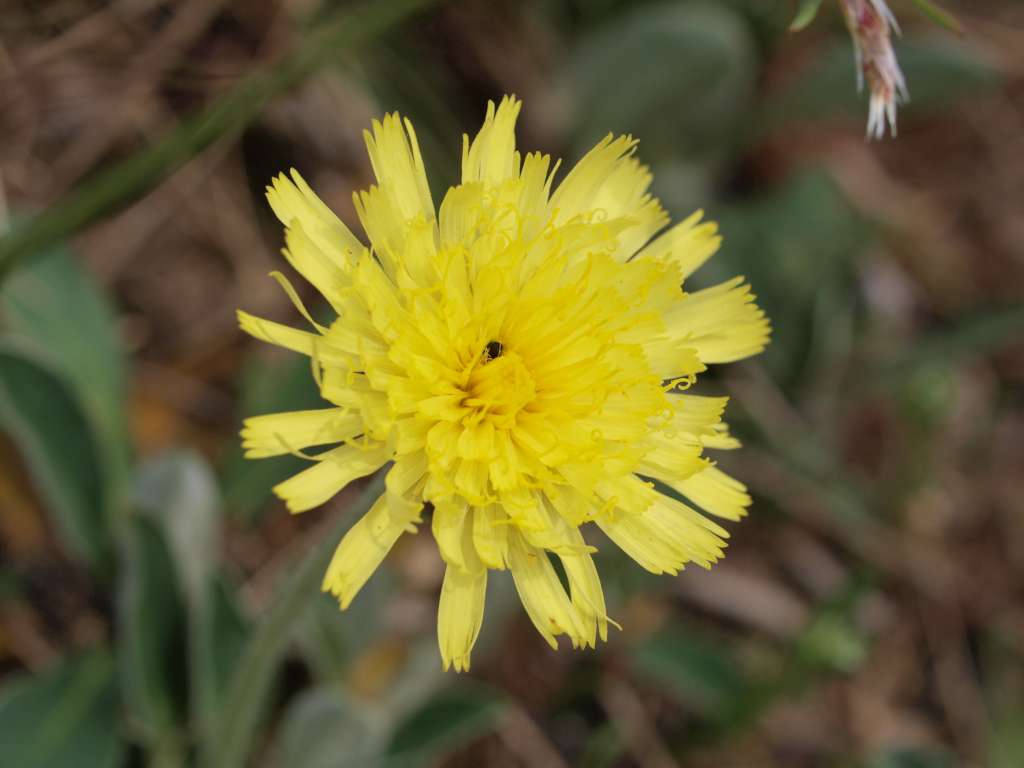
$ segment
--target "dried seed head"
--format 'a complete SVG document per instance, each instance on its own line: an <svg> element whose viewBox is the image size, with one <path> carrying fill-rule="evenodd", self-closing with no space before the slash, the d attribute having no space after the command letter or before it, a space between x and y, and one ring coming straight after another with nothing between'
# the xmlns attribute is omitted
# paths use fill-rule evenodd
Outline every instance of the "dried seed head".
<svg viewBox="0 0 1024 768"><path fill-rule="evenodd" d="M884 0L839 0L854 43L857 59L858 88L862 88L865 78L870 89L870 104L867 131L868 138L884 138L887 123L892 136L897 135L896 114L898 104L910 100L906 84L891 44L891 33L900 34L898 23Z"/></svg>

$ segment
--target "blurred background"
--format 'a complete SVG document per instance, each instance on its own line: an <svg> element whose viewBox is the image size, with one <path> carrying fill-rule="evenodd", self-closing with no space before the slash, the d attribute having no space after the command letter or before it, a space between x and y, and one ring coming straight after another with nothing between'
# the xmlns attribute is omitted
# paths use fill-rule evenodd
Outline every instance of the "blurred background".
<svg viewBox="0 0 1024 768"><path fill-rule="evenodd" d="M913 100L900 110L899 138L865 143L866 97L857 95L852 45L834 1L800 34L786 32L798 4L773 0L527 0L523 3L276 0L3 0L0 12L0 275L0 753L4 766L643 766L821 766L883 768L1019 767L1024 760L1024 5L1008 0L947 2L964 27L960 36L932 22L909 0L889 0L905 31L895 45ZM732 395L727 416L746 445L722 462L749 485L756 501L714 570L652 578L607 545L598 557L612 615L625 627L595 652L550 651L517 604L508 579L495 578L470 675L441 674L434 627L442 567L429 532L404 539L346 614L309 577L309 556L354 505L358 483L321 510L290 517L269 489L303 463L293 458L243 462L236 435L243 415L318 406L307 360L258 345L236 329L235 308L295 323L290 303L267 273L281 267L282 231L261 196L271 175L294 166L357 232L350 194L372 181L361 134L372 118L397 109L414 120L437 201L457 173L462 134L479 128L486 102L507 92L524 98L519 145L575 160L605 131L633 132L674 220L701 206L721 224L726 244L694 282L746 274L775 326L773 344L759 359L702 377L705 391Z"/></svg>

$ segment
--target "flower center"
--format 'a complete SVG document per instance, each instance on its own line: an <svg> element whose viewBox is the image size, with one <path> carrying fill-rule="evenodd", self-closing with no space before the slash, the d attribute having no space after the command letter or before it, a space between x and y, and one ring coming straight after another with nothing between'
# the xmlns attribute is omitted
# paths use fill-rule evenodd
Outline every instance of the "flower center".
<svg viewBox="0 0 1024 768"><path fill-rule="evenodd" d="M474 408L476 412L470 419L475 423L488 417L497 427L510 427L514 422L516 414L534 399L536 393L534 381L522 360L515 352L505 351L499 342L491 342L487 345L484 362L476 366L470 376L464 405Z"/></svg>

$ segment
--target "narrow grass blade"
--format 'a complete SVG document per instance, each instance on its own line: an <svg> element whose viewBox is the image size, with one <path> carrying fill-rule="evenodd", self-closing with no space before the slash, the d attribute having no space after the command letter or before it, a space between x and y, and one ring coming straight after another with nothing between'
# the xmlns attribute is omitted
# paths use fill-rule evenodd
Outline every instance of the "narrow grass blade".
<svg viewBox="0 0 1024 768"><path fill-rule="evenodd" d="M950 12L940 7L928 0L913 0L914 4L929 18L940 25L959 35L964 34L964 30L962 25L958 19Z"/></svg>
<svg viewBox="0 0 1024 768"><path fill-rule="evenodd" d="M797 14L791 23L789 29L794 32L802 30L811 24L816 17L823 0L801 0Z"/></svg>
<svg viewBox="0 0 1024 768"><path fill-rule="evenodd" d="M237 134L256 117L267 102L345 50L375 37L430 4L431 0L392 0L388 2L366 2L351 10L339 12L321 26L290 56L271 69L252 76L227 95L170 132L156 143L88 180L74 190L62 201L17 225L0 241L0 282L19 262L32 257L144 194L192 157L219 139Z"/></svg>

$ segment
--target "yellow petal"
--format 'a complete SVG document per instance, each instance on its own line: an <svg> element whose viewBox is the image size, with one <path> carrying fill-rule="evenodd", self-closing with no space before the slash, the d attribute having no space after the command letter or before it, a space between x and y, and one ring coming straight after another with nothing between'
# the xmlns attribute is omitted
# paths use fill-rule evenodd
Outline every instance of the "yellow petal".
<svg viewBox="0 0 1024 768"><path fill-rule="evenodd" d="M662 334L641 341L645 356L652 370L665 380L693 376L708 369L698 356L697 350L693 348L685 337L673 337Z"/></svg>
<svg viewBox="0 0 1024 768"><path fill-rule="evenodd" d="M384 117L383 121L373 120L372 131L364 131L364 137L374 172L382 189L386 189L392 194L401 218L400 223L421 215L428 222L435 218L434 208L418 143L412 124L407 119L403 121L396 112Z"/></svg>
<svg viewBox="0 0 1024 768"><path fill-rule="evenodd" d="M492 504L475 510L473 518L473 541L478 557L488 568L499 569L506 569L508 560L508 516L499 505Z"/></svg>
<svg viewBox="0 0 1024 768"><path fill-rule="evenodd" d="M432 519L432 531L442 558L448 563L465 570L474 565L476 559L475 551L470 554L467 550L467 532L471 537L471 526L470 509L464 500L451 499L444 502L436 502Z"/></svg>
<svg viewBox="0 0 1024 768"><path fill-rule="evenodd" d="M481 183L465 183L449 189L441 203L439 213L439 228L440 240L443 248L456 248L465 245L475 231L484 209L482 202L485 190Z"/></svg>
<svg viewBox="0 0 1024 768"><path fill-rule="evenodd" d="M675 412L674 416L668 426L668 430L676 434L681 434L694 439L714 435L729 399L728 397L713 397L683 394L672 394L671 401Z"/></svg>
<svg viewBox="0 0 1024 768"><path fill-rule="evenodd" d="M359 591L384 559L402 533L414 529L414 522L418 522L420 505L386 494L381 496L373 506L345 535L336 550L323 579L322 589L338 598L341 609L346 609Z"/></svg>
<svg viewBox="0 0 1024 768"><path fill-rule="evenodd" d="M705 212L698 210L685 220L658 237L637 254L636 259L654 259L674 264L679 270L680 278L684 280L706 262L720 247L722 239L718 233L718 225L714 222L699 223Z"/></svg>
<svg viewBox="0 0 1024 768"><path fill-rule="evenodd" d="M239 309L237 313L240 328L245 332L262 341L289 349L311 357L322 363L339 366L346 366L347 358L343 353L333 347L327 338L319 334L303 331L278 323L254 316Z"/></svg>
<svg viewBox="0 0 1024 768"><path fill-rule="evenodd" d="M397 455L394 463L386 476L386 485L389 493L401 496L409 495L419 485L429 469L426 455L421 451L414 452Z"/></svg>
<svg viewBox="0 0 1024 768"><path fill-rule="evenodd" d="M522 103L513 96L504 96L496 110L493 102L488 102L487 111L483 125L471 144L466 136L463 141L462 172L463 183L481 182L489 186L494 186L519 174L519 158L515 150L515 125Z"/></svg>
<svg viewBox="0 0 1024 768"><path fill-rule="evenodd" d="M599 512L596 517L599 527L625 552L644 568L656 574L678 572L686 563L693 562L707 568L722 556L728 531L684 504L655 491L650 492L650 505L640 513L627 512L621 509Z"/></svg>
<svg viewBox="0 0 1024 768"><path fill-rule="evenodd" d="M470 654L479 634L483 618L486 593L487 569L483 567L471 572L449 563L446 569L440 597L438 617L438 635L440 651L445 671L452 667L458 672L468 671L470 667Z"/></svg>
<svg viewBox="0 0 1024 768"><path fill-rule="evenodd" d="M728 426L725 422L721 422L715 425L713 434L702 436L701 441L705 447L720 450L733 450L741 447L740 441L731 435Z"/></svg>
<svg viewBox="0 0 1024 768"><path fill-rule="evenodd" d="M647 452L643 457L637 469L643 474L659 478L679 479L690 476L704 469L708 463L702 456L702 443L696 439L689 439L684 435L669 437L662 433L652 433L646 441Z"/></svg>
<svg viewBox="0 0 1024 768"><path fill-rule="evenodd" d="M552 194L550 202L551 209L556 212L555 225L564 224L577 216L592 211L600 193L619 165L625 163L634 149L637 142L630 136L614 137L609 133L575 165Z"/></svg>
<svg viewBox="0 0 1024 768"><path fill-rule="evenodd" d="M262 341L276 345L308 356L312 355L319 338L319 334L298 330L285 325L254 316L246 312L240 310L236 312L240 327L245 332Z"/></svg>
<svg viewBox="0 0 1024 768"><path fill-rule="evenodd" d="M274 487L274 493L284 500L288 509L295 513L307 510L322 504L339 492L353 480L373 473L391 458L392 450L384 442L366 447L359 445L343 445L318 456L314 465Z"/></svg>
<svg viewBox="0 0 1024 768"><path fill-rule="evenodd" d="M715 467L710 467L683 480L670 484L673 488L710 513L724 519L739 520L746 515L746 509L752 501L744 485Z"/></svg>
<svg viewBox="0 0 1024 768"><path fill-rule="evenodd" d="M770 326L764 314L756 305L749 286L742 283L742 277L737 277L718 285L689 294L664 316L669 333L694 349L703 363L723 363L732 362L760 352L766 347L770 333Z"/></svg>
<svg viewBox="0 0 1024 768"><path fill-rule="evenodd" d="M668 543L686 563L692 561L706 568L722 557L725 540L729 535L727 531L695 510L676 500L658 493L654 502L643 514L644 518L658 536Z"/></svg>
<svg viewBox="0 0 1024 768"><path fill-rule="evenodd" d="M510 532L509 563L516 588L525 609L537 629L551 647L557 649L556 635L568 634L574 648L584 644L584 633L572 604L545 552L528 544L520 534Z"/></svg>
<svg viewBox="0 0 1024 768"><path fill-rule="evenodd" d="M295 169L291 170L291 179L280 173L267 189L267 199L278 218L286 227L299 226L326 258L331 259L339 268L365 247L311 189Z"/></svg>
<svg viewBox="0 0 1024 768"><path fill-rule="evenodd" d="M685 562L674 549L655 532L641 514L626 513L620 510L614 510L609 513L598 513L595 519L602 531L624 552L642 567L653 574L676 574L682 568Z"/></svg>
<svg viewBox="0 0 1024 768"><path fill-rule="evenodd" d="M360 415L341 408L288 412L252 417L245 420L241 435L246 458L261 458L297 452L307 447L350 440L362 433L362 420Z"/></svg>
<svg viewBox="0 0 1024 768"><path fill-rule="evenodd" d="M301 223L297 221L286 230L285 238L287 246L283 251L283 255L293 267L329 301L336 312L342 312L342 291L352 283L346 268L347 264L338 263L337 257L324 251L305 231Z"/></svg>
<svg viewBox="0 0 1024 768"><path fill-rule="evenodd" d="M651 237L668 223L669 217L658 201L647 192L653 178L648 168L633 157L627 157L617 163L600 188L592 204L595 210L603 211L609 219L624 217L632 219L630 225L617 235L618 245L612 256L619 261L624 261L635 254Z"/></svg>
<svg viewBox="0 0 1024 768"><path fill-rule="evenodd" d="M591 555L578 528L563 523L560 527L565 540L577 551L565 551L558 554L566 574L570 587L571 600L583 632L584 645L595 647L598 635L603 642L607 640L608 619L602 587L599 576Z"/></svg>

